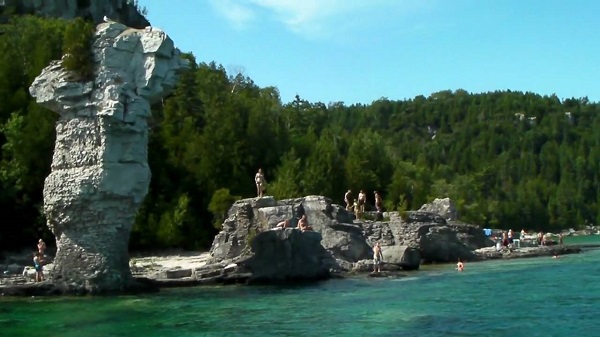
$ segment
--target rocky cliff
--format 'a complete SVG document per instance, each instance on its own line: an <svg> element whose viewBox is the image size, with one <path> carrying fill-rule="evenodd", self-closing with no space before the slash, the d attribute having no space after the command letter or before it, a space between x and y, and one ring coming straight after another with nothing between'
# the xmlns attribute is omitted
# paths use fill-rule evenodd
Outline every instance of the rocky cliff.
<svg viewBox="0 0 600 337"><path fill-rule="evenodd" d="M475 226L457 223L450 223L440 214L422 211L406 212L402 217L397 213L386 214L390 221L354 220L352 215L339 205L332 204L330 199L320 196L309 196L302 198L277 201L270 197L244 199L236 202L231 208L223 225L223 230L215 237L211 250L211 258L209 265L223 266L250 258L258 259L255 248L251 243L264 233L271 231L276 224L285 219L290 219L290 226L295 227L300 217L306 215L308 222L321 237L321 244L329 255L319 260L314 258L310 268L317 268L327 262L331 270L344 271L363 271L372 270L372 247L377 240L381 243L385 264L384 269L418 269L421 262L454 262L458 258L470 259L475 257L473 250L493 243L486 241L483 231ZM274 247L285 244L270 239L271 255L260 253L263 263L285 258L286 254ZM270 271L271 278L276 274L274 265ZM262 242L261 246L263 251L268 243ZM289 266L293 262L287 262L280 265ZM288 273L286 269L281 269L280 273Z"/></svg>
<svg viewBox="0 0 600 337"><path fill-rule="evenodd" d="M63 69L61 61L55 61L43 70L30 87L30 92L38 103L60 115L56 127L56 140L50 174L44 182L44 210L48 225L56 237L57 251L52 277L54 284L69 292L86 292L95 293L121 291L127 287L131 279L129 267L128 244L130 231L137 210L147 192L150 180L150 169L147 164L148 120L150 113L150 104L164 97L175 85L177 72L187 65L171 40L164 32L157 29L136 30L115 22L99 24L93 42L94 76L92 81L76 81L77 76Z"/></svg>
<svg viewBox="0 0 600 337"><path fill-rule="evenodd" d="M81 17L97 23L103 22L103 17L106 16L113 20L135 28L143 28L150 25L146 19L138 10L133 1L129 0L5 0L0 2L0 14L8 12L12 14L32 14L37 16L70 19L77 17Z"/></svg>

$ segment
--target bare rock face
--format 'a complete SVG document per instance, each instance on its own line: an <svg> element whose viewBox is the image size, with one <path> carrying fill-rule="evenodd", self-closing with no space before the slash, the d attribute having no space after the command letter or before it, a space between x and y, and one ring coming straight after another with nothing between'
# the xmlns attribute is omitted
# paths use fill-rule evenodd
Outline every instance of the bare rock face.
<svg viewBox="0 0 600 337"><path fill-rule="evenodd" d="M56 141L50 175L45 179L44 194L44 209L48 226L56 236L57 252L52 277L54 284L70 292L86 292L91 293L118 292L126 289L131 279L128 251L128 240L136 212L147 192L151 175L147 160L148 127L147 119L150 115L150 104L164 97L175 85L177 72L187 66L170 38L162 31L155 29L136 30L114 22L100 24L97 28L93 49L95 64L94 80L86 82L77 81L74 75L62 68L61 61L55 61L43 70L30 87L30 92L39 104L59 114L59 120L56 125Z"/></svg>
<svg viewBox="0 0 600 337"><path fill-rule="evenodd" d="M424 212L431 212L437 214L441 216L445 219L450 221L451 220L458 220L458 212L456 208L455 203L449 198L439 199L441 198L436 198L434 201L428 204L425 204L418 210Z"/></svg>
<svg viewBox="0 0 600 337"><path fill-rule="evenodd" d="M332 203L330 199L322 196L308 196L303 198L278 200L268 197L238 200L230 209L222 231L214 238L208 269L235 264L248 267L247 261L252 261L254 268L250 268L253 275L256 271L259 276L250 276L274 281L291 278L300 278L299 274L290 273L290 265L295 270L305 270L301 274L313 279L327 266L333 271L373 271L373 245L377 242L381 243L385 270L418 270L422 262L454 262L458 257L469 260L476 258L472 250L486 246L484 232L476 226L448 221L439 213L420 211L409 211L402 214L390 213L386 214L387 221L356 220L342 207ZM320 239L311 249L297 248L304 247L283 234L291 233L306 234L295 229L299 218L304 215ZM272 231L277 223L289 219L292 229ZM295 255L289 252L305 252L309 250L316 253L312 255L305 253ZM322 250L317 243L328 253L322 255ZM296 256L306 256L306 259L297 259ZM257 238L260 244L255 244Z"/></svg>
<svg viewBox="0 0 600 337"><path fill-rule="evenodd" d="M259 233L251 243L253 255L241 263L242 267L247 268L251 274L249 281L255 283L273 283L289 281L317 280L329 278L329 265L330 255L320 243L322 238L319 232L311 231L303 232L289 228L282 230L271 230Z"/></svg>

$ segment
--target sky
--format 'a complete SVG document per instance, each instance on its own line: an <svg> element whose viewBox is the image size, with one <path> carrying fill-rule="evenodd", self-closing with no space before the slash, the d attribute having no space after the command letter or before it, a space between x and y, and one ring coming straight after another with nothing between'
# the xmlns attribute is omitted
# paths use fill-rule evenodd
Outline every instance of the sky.
<svg viewBox="0 0 600 337"><path fill-rule="evenodd" d="M556 94L560 99L586 96L593 102L600 101L600 1L591 0L273 0L139 0L140 6L146 7L151 24L164 30L182 52L193 52L198 62L222 64L231 75L241 72L261 87L276 86L284 103L293 101L295 95L314 103L342 102L348 105L357 103L368 104L383 97L392 100L409 99L419 95L427 96L438 91L463 89L475 93L499 90L528 91L544 95Z"/></svg>

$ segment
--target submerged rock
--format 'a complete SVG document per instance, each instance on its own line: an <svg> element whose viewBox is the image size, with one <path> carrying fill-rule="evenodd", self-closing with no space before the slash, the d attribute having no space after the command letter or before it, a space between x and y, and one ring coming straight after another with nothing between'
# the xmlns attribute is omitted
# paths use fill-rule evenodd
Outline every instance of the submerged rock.
<svg viewBox="0 0 600 337"><path fill-rule="evenodd" d="M99 24L93 42L94 78L90 81L75 81L73 74L63 68L61 61L54 61L35 79L29 91L39 104L59 114L59 119L56 124L56 140L50 175L46 178L43 192L44 208L48 226L56 237L57 251L51 276L55 285L66 292L84 292L93 293L120 292L126 290L132 278L129 267L128 240L136 212L147 192L151 176L147 160L148 127L147 120L150 115L150 104L159 100L171 91L175 84L177 71L187 66L169 37L160 30L136 30L114 22Z"/></svg>

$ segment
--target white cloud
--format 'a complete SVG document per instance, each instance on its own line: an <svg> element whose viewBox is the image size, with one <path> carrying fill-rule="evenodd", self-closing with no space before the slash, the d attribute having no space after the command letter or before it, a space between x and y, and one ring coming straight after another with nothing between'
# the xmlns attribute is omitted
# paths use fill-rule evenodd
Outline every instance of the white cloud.
<svg viewBox="0 0 600 337"><path fill-rule="evenodd" d="M404 14L431 1L427 0L414 1L408 0L212 0L211 2L215 8L238 28L242 27L254 20L264 19L265 15L270 19L280 22L293 32L306 37L318 38L340 34L350 26L364 24L366 15L373 15L373 20L377 21L377 16L392 14Z"/></svg>
<svg viewBox="0 0 600 337"><path fill-rule="evenodd" d="M211 0L210 2L212 6L238 29L244 28L248 24L255 19L256 15L253 9L239 1L233 0Z"/></svg>

